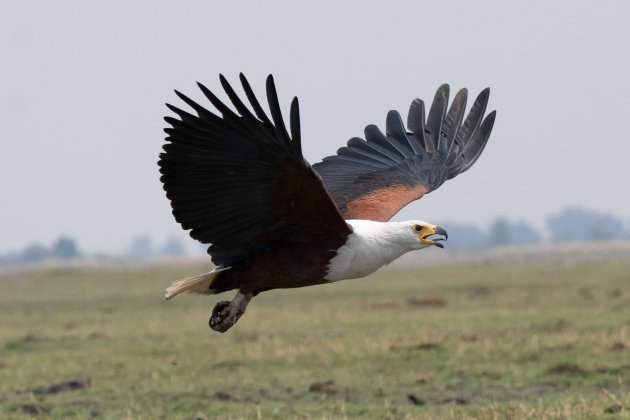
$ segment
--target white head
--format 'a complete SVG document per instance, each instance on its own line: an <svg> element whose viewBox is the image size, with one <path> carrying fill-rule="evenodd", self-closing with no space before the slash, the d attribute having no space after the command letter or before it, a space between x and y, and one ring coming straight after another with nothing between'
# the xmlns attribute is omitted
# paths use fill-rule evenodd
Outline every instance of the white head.
<svg viewBox="0 0 630 420"><path fill-rule="evenodd" d="M442 248L440 241L447 239L447 234L445 230L435 225L422 221L417 220L400 222L381 222L354 219L345 221L353 227L353 232L348 238L346 244L337 250L337 255L329 262L329 270L326 279L333 281L349 278L362 277L373 272L382 266L388 264L405 253L434 245Z"/></svg>
<svg viewBox="0 0 630 420"><path fill-rule="evenodd" d="M446 240L448 236L446 231L440 227L421 220L414 220L399 222L378 222L366 220L346 220L353 227L355 235L363 240L370 243L377 244L383 248L398 248L403 249L407 252L413 250L421 249L433 245L443 248L441 241Z"/></svg>

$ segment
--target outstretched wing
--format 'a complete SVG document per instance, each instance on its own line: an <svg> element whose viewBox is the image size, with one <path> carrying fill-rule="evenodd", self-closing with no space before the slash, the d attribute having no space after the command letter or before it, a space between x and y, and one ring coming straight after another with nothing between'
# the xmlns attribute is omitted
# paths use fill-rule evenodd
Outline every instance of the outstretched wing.
<svg viewBox="0 0 630 420"><path fill-rule="evenodd" d="M283 121L272 76L267 79L267 97L272 120L267 115L258 101L245 77L241 73L240 80L253 112L243 103L222 75L220 81L236 112L222 102L204 86L199 84L201 90L220 115L211 112L176 90L177 95L195 111L194 115L171 105L166 105L180 118L168 117L164 119L172 126L164 130L168 135L159 162L161 178L176 219L184 229L191 229L190 236L203 243L212 244L208 251L216 265L229 265L255 252L283 243L316 241L326 237L325 246L342 246L351 229L345 222L318 176L302 156L297 97L292 101L290 115L290 137Z"/></svg>
<svg viewBox="0 0 630 420"><path fill-rule="evenodd" d="M463 122L468 90L463 89L458 92L448 109L449 86L445 84L438 89L426 120L423 100L416 99L412 102L408 116L406 130L398 112L390 111L387 116L385 135L374 125L368 125L365 129L365 140L358 138L349 139L346 147L339 148L336 155L327 157L313 166L323 179L328 190L345 218L387 221L403 207L409 203L436 189L446 181L469 169L478 158L486 145L494 123L496 112L492 112L484 118L489 92L488 88L480 93Z"/></svg>

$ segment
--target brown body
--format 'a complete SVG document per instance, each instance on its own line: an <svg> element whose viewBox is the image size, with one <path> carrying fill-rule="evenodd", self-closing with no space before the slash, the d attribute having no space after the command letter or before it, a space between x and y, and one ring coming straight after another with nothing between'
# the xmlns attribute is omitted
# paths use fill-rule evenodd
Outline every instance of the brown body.
<svg viewBox="0 0 630 420"><path fill-rule="evenodd" d="M325 278L329 261L336 255L336 250L344 244L352 230L343 220L326 190L320 178L311 171L289 160L285 165L276 183L273 205L274 212L282 216L288 225L257 237L256 243L264 249L233 265L231 269L221 272L213 282L211 289L217 293L235 289L255 295L263 291L280 288L294 288L326 283ZM310 191L310 194L301 194L300 191Z"/></svg>
<svg viewBox="0 0 630 420"><path fill-rule="evenodd" d="M328 281L324 279L327 273L328 262L334 257L336 252L325 248L314 242L311 246L303 247L285 247L265 253L258 254L250 261L245 262L220 273L212 283L211 288L218 293L231 290L239 290L244 293L250 293L254 296L263 291L281 288L295 288L327 283Z"/></svg>

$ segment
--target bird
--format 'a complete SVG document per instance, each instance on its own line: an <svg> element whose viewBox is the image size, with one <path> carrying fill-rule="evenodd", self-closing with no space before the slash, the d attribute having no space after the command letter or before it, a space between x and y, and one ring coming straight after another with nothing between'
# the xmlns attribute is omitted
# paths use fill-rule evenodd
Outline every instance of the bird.
<svg viewBox="0 0 630 420"><path fill-rule="evenodd" d="M210 295L236 290L233 300L217 302L209 318L210 329L222 333L228 331L244 313L252 298L262 292L274 289L311 286L366 276L408 252L434 246L442 248L449 235L443 227L420 220L389 221L401 208L438 188L446 181L468 170L478 159L487 143L495 121L496 110L485 115L490 89L486 88L477 96L464 119L468 94L466 89L459 90L449 105L449 84L439 86L427 114L422 99L412 100L405 126L398 111L390 111L386 117L385 134L374 124L365 126L364 138L353 137L334 154L311 166L303 156L298 98L294 97L290 105L289 129L285 126L273 76L269 74L265 84L269 116L259 101L246 77L241 73L239 78L248 106L222 74L218 78L231 107L200 82L196 84L212 106L211 111L175 89L175 94L189 107L189 111L166 103L172 114L163 118L168 125L158 164L164 189L176 221L196 240L207 245L213 268L209 272L177 281L166 289L165 300L184 292Z"/></svg>

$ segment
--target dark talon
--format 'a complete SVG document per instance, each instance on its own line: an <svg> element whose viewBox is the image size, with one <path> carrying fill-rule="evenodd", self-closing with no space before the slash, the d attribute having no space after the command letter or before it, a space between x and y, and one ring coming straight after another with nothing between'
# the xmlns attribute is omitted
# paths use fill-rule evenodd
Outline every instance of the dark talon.
<svg viewBox="0 0 630 420"><path fill-rule="evenodd" d="M213 317L219 315L219 313L223 311L226 307L229 307L230 303L230 301L219 301L215 306L212 312L212 315Z"/></svg>
<svg viewBox="0 0 630 420"><path fill-rule="evenodd" d="M209 324L210 328L216 331L220 331L219 327L221 323L224 319L229 313L230 301L219 301L215 306L209 319Z"/></svg>

